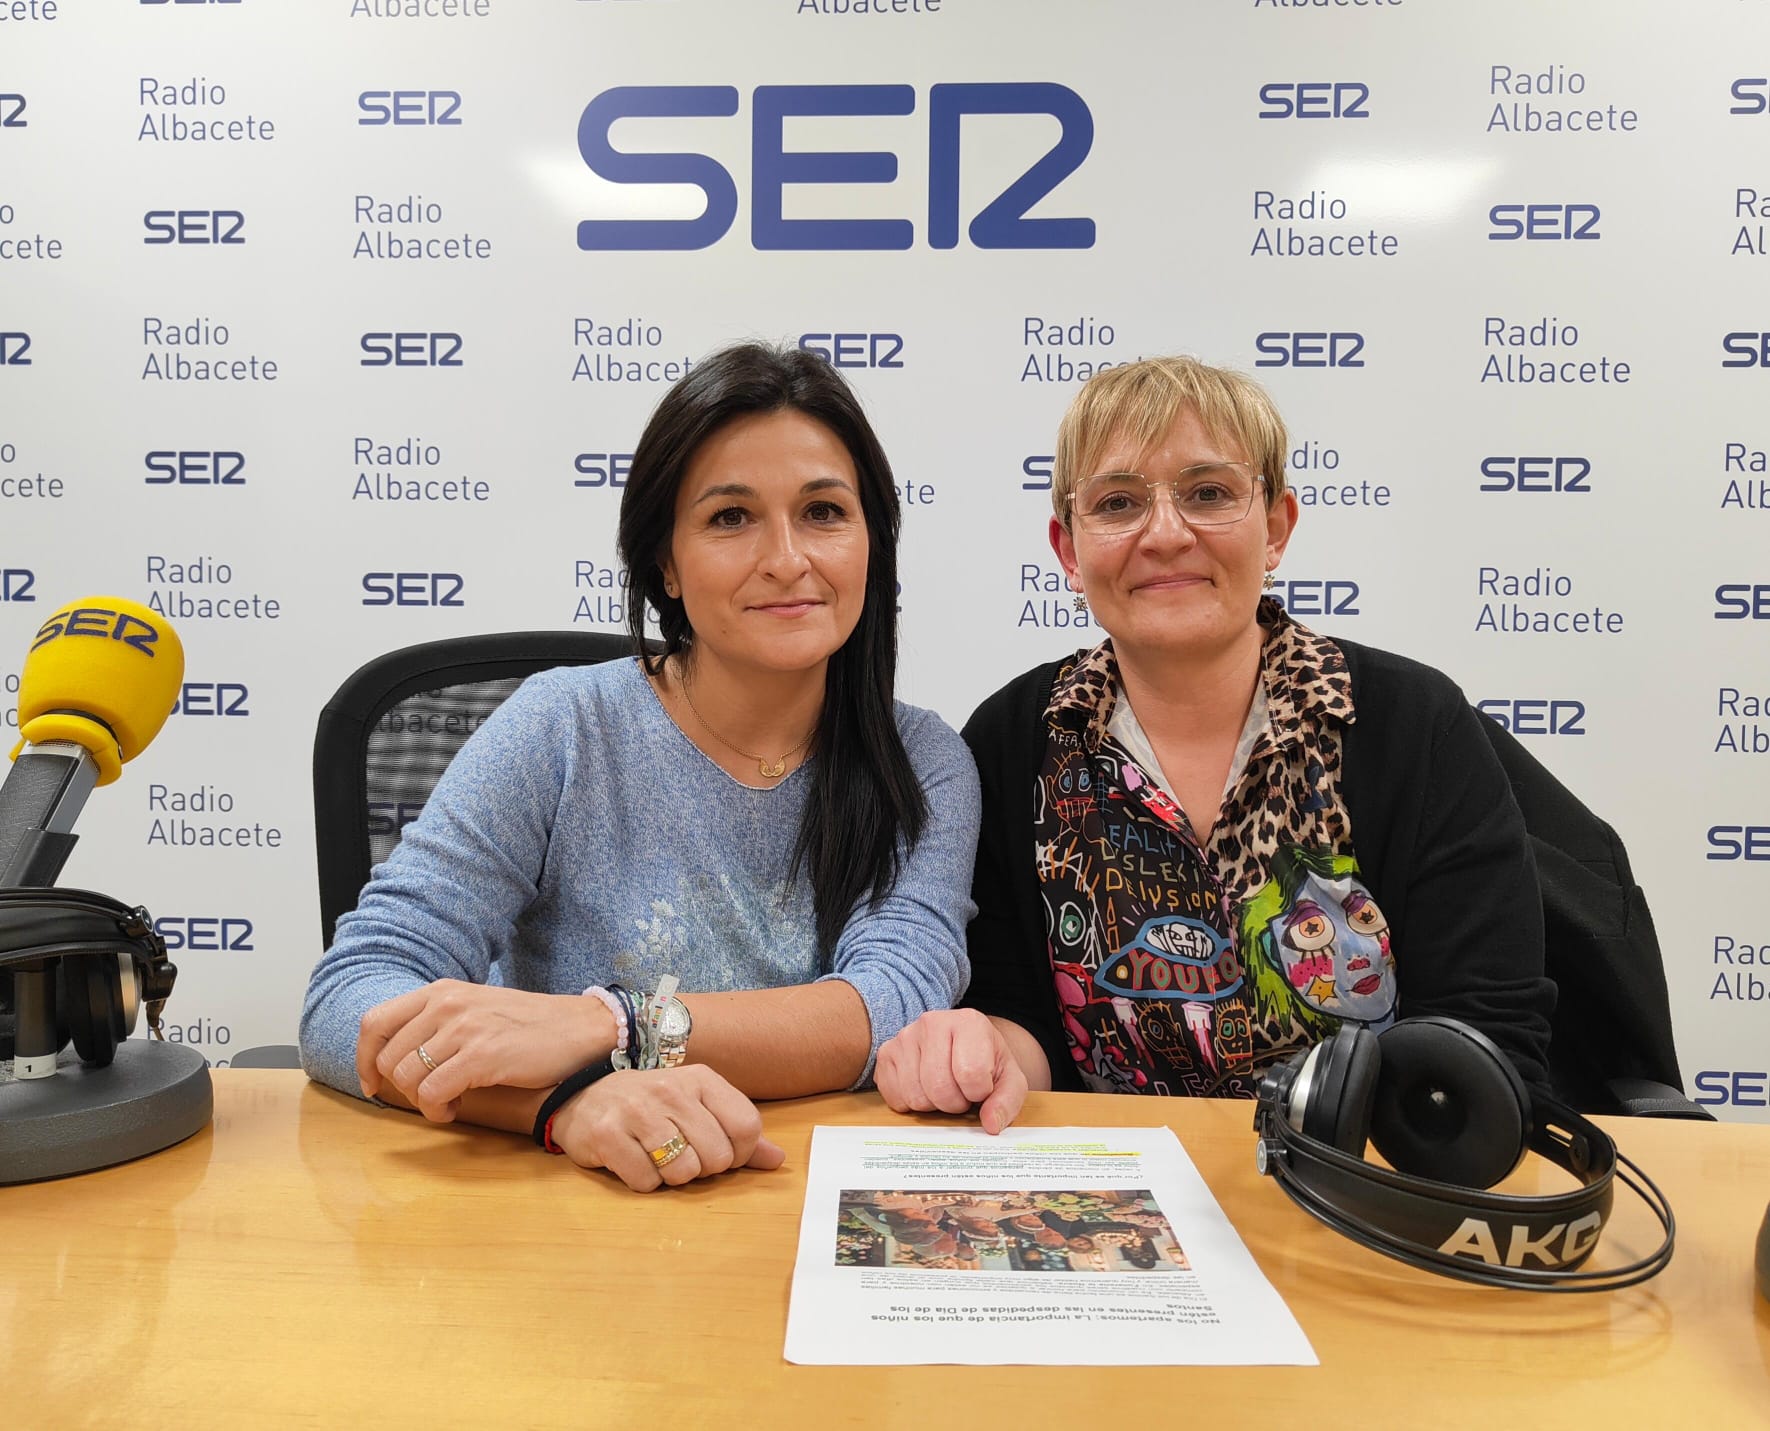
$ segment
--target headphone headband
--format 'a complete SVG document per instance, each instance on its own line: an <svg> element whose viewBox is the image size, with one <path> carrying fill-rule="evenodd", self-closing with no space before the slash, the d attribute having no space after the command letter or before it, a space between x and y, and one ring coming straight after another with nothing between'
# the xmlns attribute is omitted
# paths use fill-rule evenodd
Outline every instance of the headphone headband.
<svg viewBox="0 0 1770 1431"><path fill-rule="evenodd" d="M1549 1124L1568 1126L1574 1136L1563 1140L1541 1125L1532 1136L1530 1147L1580 1180L1581 1186L1563 1193L1529 1197L1462 1187L1392 1170L1350 1155L1291 1128L1264 1099L1256 1118L1263 1169L1290 1193L1294 1187L1343 1218L1367 1222L1421 1248L1500 1268L1573 1269L1588 1258L1612 1209L1617 1151L1608 1135L1572 1110L1537 1099L1536 1106Z"/></svg>

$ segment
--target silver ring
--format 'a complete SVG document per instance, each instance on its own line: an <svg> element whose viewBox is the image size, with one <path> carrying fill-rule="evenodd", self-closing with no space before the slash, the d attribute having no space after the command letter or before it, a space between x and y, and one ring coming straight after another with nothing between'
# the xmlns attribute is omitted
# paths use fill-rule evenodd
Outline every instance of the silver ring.
<svg viewBox="0 0 1770 1431"><path fill-rule="evenodd" d="M421 1043L416 1049L416 1053L420 1060L430 1072L435 1073L439 1066Z"/></svg>

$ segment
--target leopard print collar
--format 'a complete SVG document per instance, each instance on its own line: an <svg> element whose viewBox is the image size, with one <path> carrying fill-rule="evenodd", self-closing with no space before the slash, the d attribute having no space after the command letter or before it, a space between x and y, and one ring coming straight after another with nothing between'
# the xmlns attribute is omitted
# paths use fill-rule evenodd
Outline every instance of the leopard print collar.
<svg viewBox="0 0 1770 1431"><path fill-rule="evenodd" d="M1356 719L1349 674L1343 653L1334 642L1297 623L1274 597L1261 597L1256 619L1266 632L1262 650L1262 675L1267 693L1268 722L1249 757L1252 761L1295 742L1310 714L1350 725ZM1097 751L1107 731L1120 683L1116 658L1110 638L1091 650L1080 652L1058 673L1044 717L1054 732L1070 731L1091 753Z"/></svg>

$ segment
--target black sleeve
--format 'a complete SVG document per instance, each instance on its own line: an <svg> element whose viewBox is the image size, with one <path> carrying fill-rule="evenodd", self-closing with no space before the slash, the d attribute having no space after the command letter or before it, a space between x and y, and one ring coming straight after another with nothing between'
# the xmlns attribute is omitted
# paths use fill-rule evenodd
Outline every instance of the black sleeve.
<svg viewBox="0 0 1770 1431"><path fill-rule="evenodd" d="M1081 1087L1059 1025L1035 861L1033 792L1042 760L1044 710L1056 667L1046 666L1022 676L983 702L961 732L977 762L982 790L982 820L972 893L978 912L967 930L972 976L962 1005L1019 1024L1038 1041L1049 1063L1054 1089Z"/></svg>
<svg viewBox="0 0 1770 1431"><path fill-rule="evenodd" d="M1528 1085L1544 1088L1554 987L1544 974L1544 927L1539 886L1524 822L1503 768L1480 728L1477 715L1451 681L1428 668L1416 667L1421 686L1387 702L1357 693L1360 765L1377 764L1379 777L1355 783L1388 787L1363 811L1351 807L1355 784L1348 756L1348 803L1362 866L1367 833L1378 855L1371 872L1373 893L1389 920L1396 957L1401 1016L1440 1015L1459 1019L1485 1034L1509 1057ZM1428 744L1402 729L1408 722L1431 732Z"/></svg>

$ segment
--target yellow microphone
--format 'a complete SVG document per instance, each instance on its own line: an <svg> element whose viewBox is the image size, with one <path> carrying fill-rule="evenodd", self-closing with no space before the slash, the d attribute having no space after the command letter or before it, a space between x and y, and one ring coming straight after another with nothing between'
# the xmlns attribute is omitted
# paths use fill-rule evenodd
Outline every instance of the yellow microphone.
<svg viewBox="0 0 1770 1431"><path fill-rule="evenodd" d="M120 597L92 596L61 606L39 627L20 674L18 714L21 739L12 753L13 766L0 790L0 887L52 885L75 842L71 828L92 788L115 781L123 764L134 758L159 732L177 700L183 682L184 652L177 634L163 616L140 604Z"/></svg>

